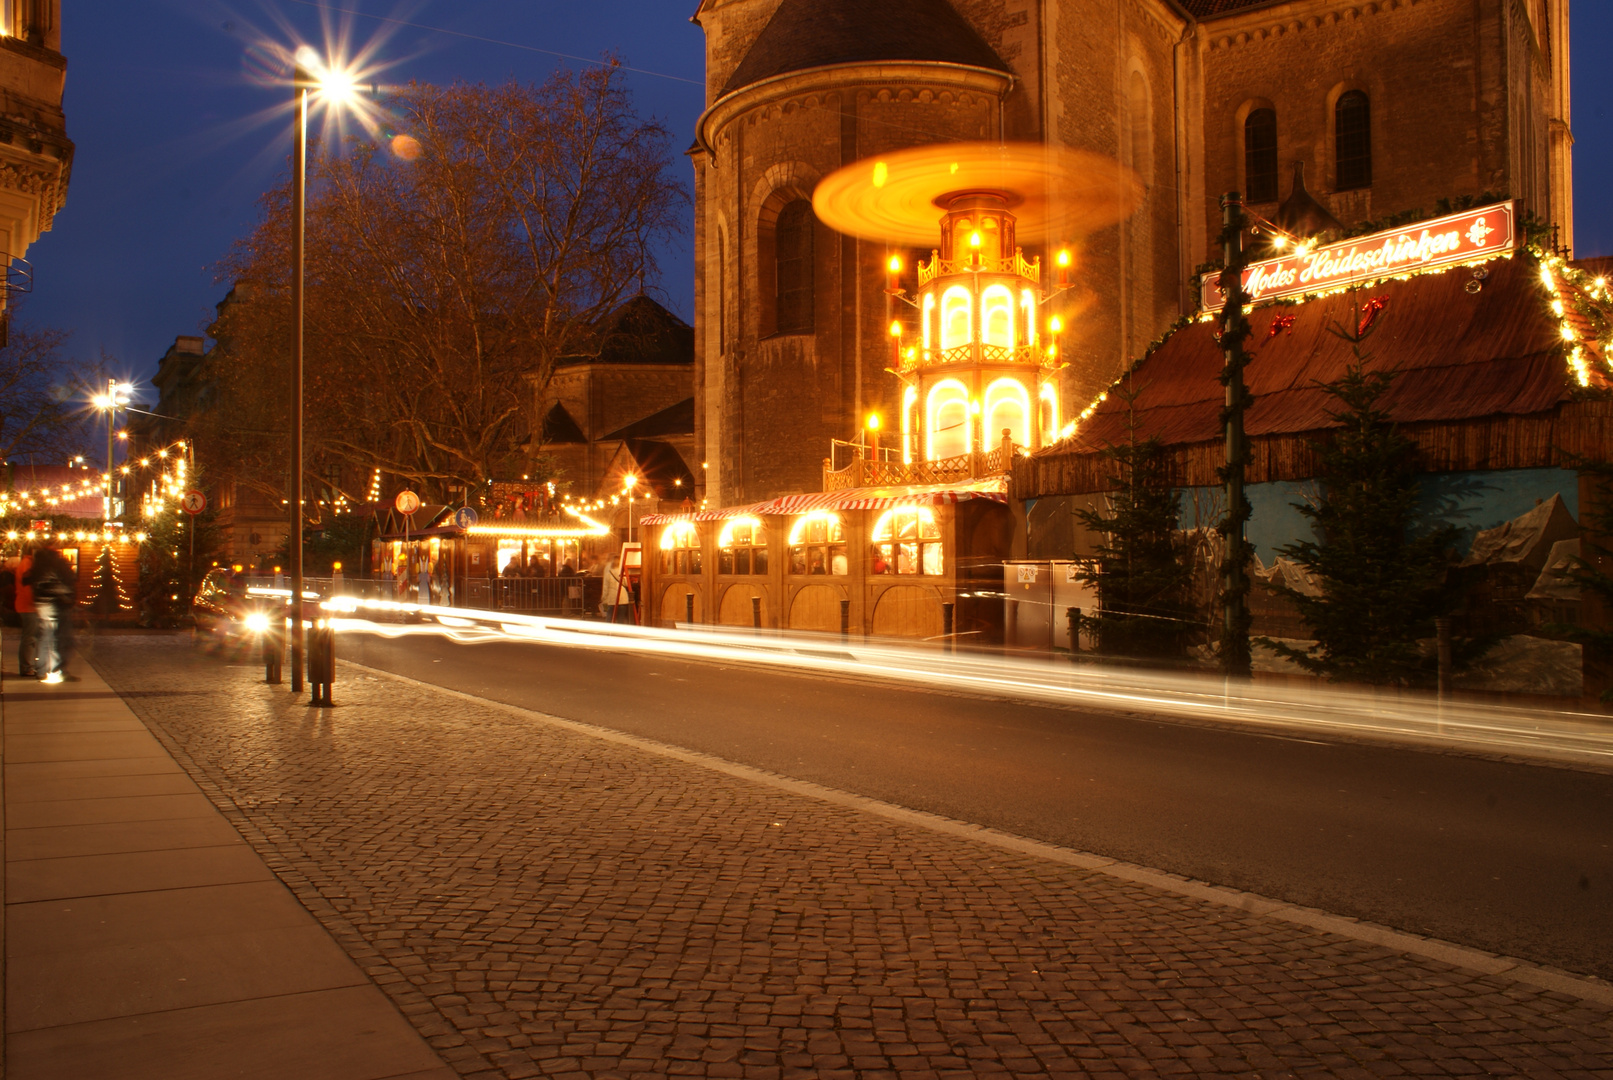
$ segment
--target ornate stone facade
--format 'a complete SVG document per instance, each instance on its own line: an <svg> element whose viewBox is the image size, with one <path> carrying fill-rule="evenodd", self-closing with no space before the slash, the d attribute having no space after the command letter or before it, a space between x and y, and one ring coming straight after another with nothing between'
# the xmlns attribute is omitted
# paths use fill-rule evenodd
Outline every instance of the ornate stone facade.
<svg viewBox="0 0 1613 1080"><path fill-rule="evenodd" d="M0 0L0 248L7 260L21 260L39 234L49 230L66 197L74 148L66 136L62 101L66 62L60 51L60 0ZM0 310L10 293L0 290Z"/></svg>
<svg viewBox="0 0 1613 1080"><path fill-rule="evenodd" d="M1256 211L1273 215L1300 163L1308 190L1345 226L1484 192L1507 192L1572 244L1566 1L1558 0L773 0L704 0L695 19L707 33L707 109L690 153L696 176L696 438L713 506L817 489L830 439L853 439L869 411L896 418L901 384L889 374L883 275L889 249L833 233L799 212L819 179L847 163L907 146L970 139L1049 141L1110 156L1138 173L1145 187L1144 205L1127 221L1080 241L1076 287L1059 301L1067 329L1060 398L1073 414L1194 303L1194 269L1215 254L1221 192L1257 188ZM1028 256L1047 256L1049 238L1020 236Z"/></svg>

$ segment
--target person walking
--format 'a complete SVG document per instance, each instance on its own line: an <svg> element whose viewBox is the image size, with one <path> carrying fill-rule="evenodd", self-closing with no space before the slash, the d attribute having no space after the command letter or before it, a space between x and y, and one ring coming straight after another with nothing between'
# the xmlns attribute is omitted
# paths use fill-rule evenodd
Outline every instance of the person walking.
<svg viewBox="0 0 1613 1080"><path fill-rule="evenodd" d="M625 592L620 572L620 555L612 552L606 559L602 575L602 596L601 609L608 623L617 623L617 608L622 605L617 602Z"/></svg>
<svg viewBox="0 0 1613 1080"><path fill-rule="evenodd" d="M38 621L38 636L36 672L40 682L58 685L67 679L64 669L64 653L70 638L73 606L76 601L76 584L72 566L56 548L45 544L35 553L32 566L22 581L30 587Z"/></svg>
<svg viewBox="0 0 1613 1080"><path fill-rule="evenodd" d="M15 580L14 607L18 615L20 627L18 655L18 668L20 677L37 677L37 645L39 622L32 587L23 581L33 567L33 558L31 550L25 549L13 571Z"/></svg>

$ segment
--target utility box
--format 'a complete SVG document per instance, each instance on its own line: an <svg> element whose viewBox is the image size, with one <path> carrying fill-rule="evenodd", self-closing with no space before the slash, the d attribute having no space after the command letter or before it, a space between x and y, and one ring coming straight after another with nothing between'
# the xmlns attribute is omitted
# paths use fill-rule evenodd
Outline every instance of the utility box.
<svg viewBox="0 0 1613 1080"><path fill-rule="evenodd" d="M1077 560L1010 560L1003 563L1004 623L1006 645L1024 649L1071 650L1068 610L1077 607L1086 617L1096 614L1098 603L1094 589L1078 577L1085 564Z"/></svg>

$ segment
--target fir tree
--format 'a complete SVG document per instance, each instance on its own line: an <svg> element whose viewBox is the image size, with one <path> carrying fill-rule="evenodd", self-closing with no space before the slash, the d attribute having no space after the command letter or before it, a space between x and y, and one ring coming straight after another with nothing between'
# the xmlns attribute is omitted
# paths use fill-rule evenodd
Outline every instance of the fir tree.
<svg viewBox="0 0 1613 1080"><path fill-rule="evenodd" d="M1582 507L1581 554L1574 561L1569 577L1581 587L1582 610L1591 613L1613 612L1613 550L1606 539L1613 535L1613 464L1566 454L1564 464L1592 477L1593 498ZM1549 624L1541 629L1581 645L1586 654L1588 669L1606 671L1613 656L1613 631L1604 622L1600 625ZM1603 703L1613 702L1613 687L1602 691L1599 698Z"/></svg>
<svg viewBox="0 0 1613 1080"><path fill-rule="evenodd" d="M1116 490L1108 496L1107 510L1083 509L1076 512L1083 524L1105 536L1094 563L1080 578L1096 588L1100 614L1082 619L1084 629L1095 636L1099 654L1168 661L1184 660L1198 623L1191 599L1193 568L1179 527L1180 495L1169 482L1163 449L1156 438L1138 440L1136 418L1129 408L1134 394L1128 394L1128 440L1104 449L1103 456L1115 464Z"/></svg>
<svg viewBox="0 0 1613 1080"><path fill-rule="evenodd" d="M1394 380L1393 372L1369 371L1360 347L1365 332L1334 331L1351 342L1354 360L1340 380L1323 386L1340 407L1329 415L1341 428L1319 444L1321 497L1314 505L1293 504L1312 524L1317 540L1288 544L1280 552L1313 573L1322 585L1318 597L1284 589L1318 642L1305 652L1263 638L1263 643L1312 672L1333 680L1385 684L1413 684L1429 682L1434 670L1418 639L1433 636L1433 618L1453 608L1456 594L1448 582L1448 552L1457 533L1452 525L1418 531L1417 446L1395 428L1379 402Z"/></svg>

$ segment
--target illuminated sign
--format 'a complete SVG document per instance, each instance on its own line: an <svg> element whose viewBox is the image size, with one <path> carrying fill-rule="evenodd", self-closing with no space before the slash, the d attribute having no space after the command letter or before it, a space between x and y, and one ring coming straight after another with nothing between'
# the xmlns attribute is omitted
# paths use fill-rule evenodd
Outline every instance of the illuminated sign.
<svg viewBox="0 0 1613 1080"><path fill-rule="evenodd" d="M1513 249L1517 241L1514 204L1510 201L1464 211L1404 228L1349 239L1310 251L1254 263L1243 272L1243 286L1251 302L1324 291L1358 282L1486 259ZM1226 303L1216 275L1205 275L1201 284L1203 309L1217 311Z"/></svg>

